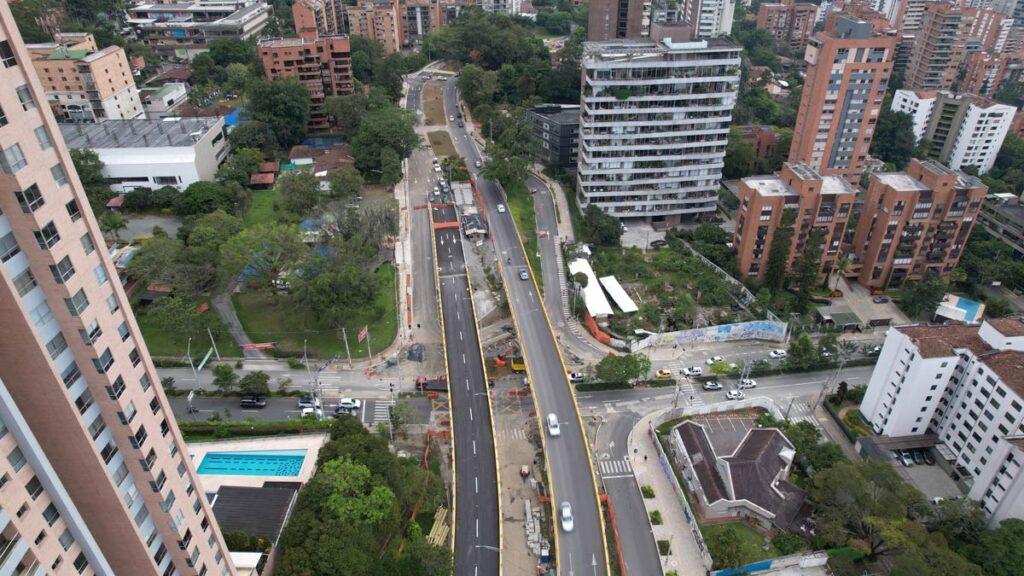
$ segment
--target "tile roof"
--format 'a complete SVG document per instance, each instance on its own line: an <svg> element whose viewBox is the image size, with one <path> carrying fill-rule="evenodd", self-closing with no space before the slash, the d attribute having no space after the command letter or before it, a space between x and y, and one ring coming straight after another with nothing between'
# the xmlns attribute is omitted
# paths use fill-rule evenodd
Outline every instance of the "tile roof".
<svg viewBox="0 0 1024 576"><path fill-rule="evenodd" d="M714 502L728 497L725 483L715 468L716 455L702 425L692 422L684 422L677 429L692 463L695 472L708 502Z"/></svg>
<svg viewBox="0 0 1024 576"><path fill-rule="evenodd" d="M929 325L925 324L898 326L895 329L908 336L919 350L923 357L931 358L949 356L955 356L954 349L968 348L978 355L991 350L990 346L982 340L978 334L980 325L968 325L956 323L951 323L944 325Z"/></svg>
<svg viewBox="0 0 1024 576"><path fill-rule="evenodd" d="M1024 352L1012 350L1005 350L982 355L980 359L984 364L998 375L1000 379L1020 397L1024 398Z"/></svg>
<svg viewBox="0 0 1024 576"><path fill-rule="evenodd" d="M989 319L988 323L998 330L1003 335L1009 337L1015 337L1024 336L1024 318L997 318L995 319Z"/></svg>

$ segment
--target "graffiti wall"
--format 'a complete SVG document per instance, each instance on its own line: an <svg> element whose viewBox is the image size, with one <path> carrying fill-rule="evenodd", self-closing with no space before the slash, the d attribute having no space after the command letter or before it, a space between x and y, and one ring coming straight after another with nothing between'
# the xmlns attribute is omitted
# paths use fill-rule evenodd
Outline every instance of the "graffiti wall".
<svg viewBox="0 0 1024 576"><path fill-rule="evenodd" d="M657 347L682 346L694 344L756 339L782 342L786 339L787 324L783 322L763 320L713 326L702 328L651 335L632 344L631 351L637 351L653 346Z"/></svg>

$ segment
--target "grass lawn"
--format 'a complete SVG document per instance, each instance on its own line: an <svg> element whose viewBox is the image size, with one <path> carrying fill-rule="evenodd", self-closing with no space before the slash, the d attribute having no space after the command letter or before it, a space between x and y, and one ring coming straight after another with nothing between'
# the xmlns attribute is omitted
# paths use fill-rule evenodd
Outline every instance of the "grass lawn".
<svg viewBox="0 0 1024 576"><path fill-rule="evenodd" d="M428 133L428 139L434 153L437 158L450 157L455 157L457 153L452 142L449 134L445 131L432 131Z"/></svg>
<svg viewBox="0 0 1024 576"><path fill-rule="evenodd" d="M304 307L295 305L286 297L277 298L259 293L245 292L232 295L232 299L239 318L249 336L256 342L276 341L281 351L301 354L306 339L310 355L322 358L345 354L345 347L339 332L319 320L313 312ZM397 335L397 320L395 270L390 264L385 264L377 271L382 283L374 303L351 317L345 325L352 358L365 358L367 354L367 342L358 343L355 338L363 325L369 325L370 343L375 354L390 345ZM379 315L374 310L382 311Z"/></svg>
<svg viewBox="0 0 1024 576"><path fill-rule="evenodd" d="M270 223L276 220L275 203L278 197L278 193L275 188L267 190L258 190L253 192L252 205L243 217L243 222L246 227L252 227L257 225Z"/></svg>
<svg viewBox="0 0 1024 576"><path fill-rule="evenodd" d="M441 84L436 81L427 81L422 94L422 102L424 114L424 121L426 126L441 126L445 125L445 117L444 109L443 92Z"/></svg>
<svg viewBox="0 0 1024 576"><path fill-rule="evenodd" d="M770 544L768 550L763 550L764 537L744 522L737 521L722 524L702 525L701 530L714 558L714 548L712 544L715 536L730 527L735 529L740 541L744 564L781 556L780 552Z"/></svg>
<svg viewBox="0 0 1024 576"><path fill-rule="evenodd" d="M521 184L506 188L508 207L515 220L517 229L522 239L530 267L539 287L543 290L543 277L539 253L539 249L536 225L536 218L533 198L525 184Z"/></svg>
<svg viewBox="0 0 1024 576"><path fill-rule="evenodd" d="M221 356L230 357L241 357L241 351L214 310L211 308L202 314L206 322L203 326L187 331L175 333L164 330L153 318L149 311L144 309L136 309L136 319L150 353L152 356L184 357L188 348L188 338L192 338L192 354L194 358L201 358L209 348L210 342L206 329L208 325L213 333L217 348ZM197 303L210 303L208 298L197 299Z"/></svg>

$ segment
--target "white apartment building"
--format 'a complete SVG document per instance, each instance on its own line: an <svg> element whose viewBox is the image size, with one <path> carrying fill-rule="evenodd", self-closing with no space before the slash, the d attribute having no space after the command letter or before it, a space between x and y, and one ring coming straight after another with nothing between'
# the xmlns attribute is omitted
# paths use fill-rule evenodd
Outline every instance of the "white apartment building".
<svg viewBox="0 0 1024 576"><path fill-rule="evenodd" d="M981 96L940 91L917 91L900 89L896 91L892 101L892 110L910 114L914 121L913 129L917 143L926 140L930 143L929 156L945 163L951 168L960 169L969 166L976 166L982 175L991 169L1017 111L1015 107L1001 104Z"/></svg>
<svg viewBox="0 0 1024 576"><path fill-rule="evenodd" d="M112 120L99 124L60 124L61 132L70 149L93 149L104 163L104 173L114 192L125 193L142 187L153 189L169 186L182 190L194 182L214 179L217 170L229 152L224 121L221 117L143 119L119 121Z"/></svg>
<svg viewBox="0 0 1024 576"><path fill-rule="evenodd" d="M727 40L715 38L679 43L667 38L659 42L645 40L585 43L582 63L583 79L577 188L582 206L595 205L616 218L640 218L669 225L678 224L682 218L714 212L739 78L740 48Z"/></svg>
<svg viewBox="0 0 1024 576"><path fill-rule="evenodd" d="M956 465L970 475L964 479L969 488L968 497L978 501L989 516L990 525L995 525L1007 518L1024 518L1024 408L1024 320L1006 318L985 321L981 324L917 325L890 328L861 406L861 411L876 433L886 436L933 434L953 452Z"/></svg>
<svg viewBox="0 0 1024 576"><path fill-rule="evenodd" d="M680 13L683 20L693 25L696 38L711 38L727 36L731 33L734 18L735 0L682 0L680 4L682 9Z"/></svg>

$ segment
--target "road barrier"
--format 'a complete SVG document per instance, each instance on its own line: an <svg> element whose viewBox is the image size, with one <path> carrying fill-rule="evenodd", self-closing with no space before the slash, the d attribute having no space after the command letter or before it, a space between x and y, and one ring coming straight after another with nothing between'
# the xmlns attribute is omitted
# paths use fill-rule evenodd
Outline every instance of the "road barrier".
<svg viewBox="0 0 1024 576"><path fill-rule="evenodd" d="M650 347L682 346L703 343L724 342L742 340L761 340L785 342L788 327L788 323L769 320L758 320L748 322L718 325L673 332L652 334L641 340L635 342L630 345L631 351L635 352Z"/></svg>

